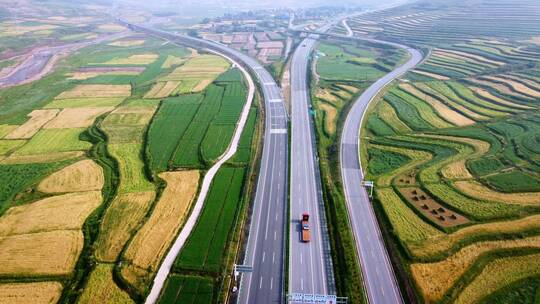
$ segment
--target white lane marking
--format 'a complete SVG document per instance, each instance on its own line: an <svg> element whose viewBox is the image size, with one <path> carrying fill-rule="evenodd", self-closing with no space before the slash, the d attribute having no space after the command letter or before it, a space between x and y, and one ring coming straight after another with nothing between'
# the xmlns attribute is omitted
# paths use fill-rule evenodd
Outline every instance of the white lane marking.
<svg viewBox="0 0 540 304"><path fill-rule="evenodd" d="M259 289L263 288L262 287L262 282L263 278L261 275L260 280Z"/></svg>
<svg viewBox="0 0 540 304"><path fill-rule="evenodd" d="M300 255L300 264L303 264L303 256L301 252Z"/></svg>
<svg viewBox="0 0 540 304"><path fill-rule="evenodd" d="M275 252L273 252L272 255L272 264L275 264Z"/></svg>
<svg viewBox="0 0 540 304"><path fill-rule="evenodd" d="M278 239L277 238L277 233L278 232L274 231L274 240Z"/></svg>
<svg viewBox="0 0 540 304"><path fill-rule="evenodd" d="M301 280L301 290L304 290L304 282L302 277Z"/></svg>
<svg viewBox="0 0 540 304"><path fill-rule="evenodd" d="M264 82L263 84L266 86L272 86L276 84L273 82Z"/></svg>
<svg viewBox="0 0 540 304"><path fill-rule="evenodd" d="M270 132L272 134L287 134L287 129L271 129Z"/></svg>
<svg viewBox="0 0 540 304"><path fill-rule="evenodd" d="M265 252L263 252L262 261L263 264L265 260Z"/></svg>
<svg viewBox="0 0 540 304"><path fill-rule="evenodd" d="M273 288L273 277L271 277L270 286L270 290L274 289Z"/></svg>
<svg viewBox="0 0 540 304"><path fill-rule="evenodd" d="M272 103L282 102L282 99L270 99L269 102Z"/></svg>

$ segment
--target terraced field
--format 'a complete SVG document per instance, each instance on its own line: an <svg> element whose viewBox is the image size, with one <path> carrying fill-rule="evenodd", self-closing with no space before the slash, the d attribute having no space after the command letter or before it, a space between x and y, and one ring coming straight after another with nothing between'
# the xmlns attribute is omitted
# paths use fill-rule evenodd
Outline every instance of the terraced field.
<svg viewBox="0 0 540 304"><path fill-rule="evenodd" d="M433 1L430 12L414 5L362 16L350 23L357 34L396 39L430 52L427 60L388 88L370 107L361 134L364 149L361 154L367 179L376 182L375 205L393 256L405 262L396 267L399 276L409 287L409 296L426 303L534 303L527 299L525 290L536 290L539 265L535 259L539 251L537 241L540 231L533 219L540 213L537 196L540 190L540 127L539 104L540 83L536 66L540 63L540 49L527 41L527 37L538 36L538 3L523 1L520 6L509 8L508 1L497 1L489 5L476 3L468 7L466 15L450 5L443 8ZM369 23L376 23L380 28L374 29ZM502 301L501 294L510 295Z"/></svg>

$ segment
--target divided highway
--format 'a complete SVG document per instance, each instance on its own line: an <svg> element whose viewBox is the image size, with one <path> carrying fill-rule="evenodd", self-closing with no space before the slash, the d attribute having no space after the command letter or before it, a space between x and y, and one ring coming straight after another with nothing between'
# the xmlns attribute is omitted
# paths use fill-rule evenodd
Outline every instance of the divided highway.
<svg viewBox="0 0 540 304"><path fill-rule="evenodd" d="M258 81L263 94L265 107L265 126L263 150L254 203L247 248L244 264L253 266L253 272L242 275L238 299L240 303L283 303L284 273L284 246L286 238L285 228L288 168L288 134L287 115L281 91L270 73L255 60L240 52L221 44L197 38L181 35L172 34L168 32L131 24L124 21L117 20L133 29L155 35L182 44L200 48L205 48L226 55L250 70ZM152 295L160 294L161 284L152 287ZM147 303L153 303L154 298L147 299Z"/></svg>
<svg viewBox="0 0 540 304"><path fill-rule="evenodd" d="M371 304L403 303L403 299L391 264L373 208L365 188L361 186L364 176L359 155L360 147L360 140L359 135L362 121L369 104L383 88L396 78L413 68L423 60L422 55L419 51L400 44L372 39L355 37L354 39L388 45L406 50L410 55L410 59L404 64L381 78L374 83L358 97L347 116L343 129L341 139L340 164L342 178L350 220L362 269L364 283L367 293L368 299Z"/></svg>

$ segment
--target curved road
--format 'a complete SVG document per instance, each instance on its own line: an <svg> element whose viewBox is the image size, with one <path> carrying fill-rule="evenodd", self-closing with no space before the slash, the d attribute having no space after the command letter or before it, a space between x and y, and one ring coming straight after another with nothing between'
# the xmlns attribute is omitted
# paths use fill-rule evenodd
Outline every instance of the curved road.
<svg viewBox="0 0 540 304"><path fill-rule="evenodd" d="M368 299L371 304L403 303L403 299L390 261L374 211L365 188L361 186L364 176L359 155L360 149L360 140L359 135L362 121L369 104L383 88L395 79L416 66L423 58L420 51L395 43L366 38L360 38L354 37L353 39L388 45L404 49L410 54L410 58L407 62L381 78L374 83L358 97L347 116L343 129L341 138L340 161L340 166L342 178L350 220L359 258Z"/></svg>
<svg viewBox="0 0 540 304"><path fill-rule="evenodd" d="M221 44L197 38L175 34L142 26L130 24L122 20L117 20L133 29L157 36L182 44L202 48L206 48L229 57L249 69L258 81L263 93L265 108L265 127L263 149L254 203L247 248L244 264L253 266L253 272L242 275L238 299L242 303L282 303L284 282L283 277L284 270L285 218L286 212L288 157L288 120L281 91L270 73L254 59L240 52ZM145 303L154 303L157 299L163 284L162 278L168 274L170 268L164 270L161 275L157 275L151 292ZM176 257L182 245L174 248L172 256Z"/></svg>

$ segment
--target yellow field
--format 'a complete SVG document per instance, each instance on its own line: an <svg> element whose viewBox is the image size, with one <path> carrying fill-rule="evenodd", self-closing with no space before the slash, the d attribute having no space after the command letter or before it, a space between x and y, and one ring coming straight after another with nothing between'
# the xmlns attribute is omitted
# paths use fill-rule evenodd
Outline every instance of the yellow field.
<svg viewBox="0 0 540 304"><path fill-rule="evenodd" d="M28 140L0 140L0 155L7 155L13 152L18 148L25 144Z"/></svg>
<svg viewBox="0 0 540 304"><path fill-rule="evenodd" d="M66 91L57 96L56 99L70 99L74 98L101 97L127 97L131 95L131 85L118 85L96 84L81 84L69 91Z"/></svg>
<svg viewBox="0 0 540 304"><path fill-rule="evenodd" d="M24 34L32 32L52 30L57 28L57 26L48 24L37 25L33 26L23 26L15 24L14 25L10 25L2 28L0 33L0 37L8 37L24 35Z"/></svg>
<svg viewBox="0 0 540 304"><path fill-rule="evenodd" d="M12 125L4 124L0 124L0 138L2 138L18 127L20 127L17 125Z"/></svg>
<svg viewBox="0 0 540 304"><path fill-rule="evenodd" d="M35 110L28 114L30 119L20 126L15 129L5 136L5 139L29 139L38 132L40 128L55 117L60 111L56 109L50 109L48 110Z"/></svg>
<svg viewBox="0 0 540 304"><path fill-rule="evenodd" d="M162 98L170 96L180 84L182 82L180 81L167 81L165 82L159 82L155 83L151 90L143 97L145 98Z"/></svg>
<svg viewBox="0 0 540 304"><path fill-rule="evenodd" d="M324 118L325 128L329 133L330 134L334 134L335 132L335 123L337 115L337 109L334 107L326 103L319 103L318 107L322 110L325 114Z"/></svg>
<svg viewBox="0 0 540 304"><path fill-rule="evenodd" d="M143 40L118 40L120 41L115 41L108 44L108 45L112 46L125 47L138 46L144 44L145 41Z"/></svg>
<svg viewBox="0 0 540 304"><path fill-rule="evenodd" d="M469 88L480 96L486 98L486 99L494 101L498 103L513 107L515 107L523 109L532 109L534 108L528 106L515 103L508 101L493 95L488 91L480 88L474 87L469 87Z"/></svg>
<svg viewBox="0 0 540 304"><path fill-rule="evenodd" d="M454 303L459 304L471 303L476 303L484 297L498 290L502 287L507 286L522 279L540 275L540 254L533 254L524 256L503 258L494 261L488 264L483 270L460 294Z"/></svg>
<svg viewBox="0 0 540 304"><path fill-rule="evenodd" d="M82 151L70 151L68 152L56 152L44 154L32 155L12 155L1 160L0 164L18 164L39 163L52 162L56 161L65 160L82 157L85 153Z"/></svg>
<svg viewBox="0 0 540 304"><path fill-rule="evenodd" d="M114 262L130 237L136 227L142 220L151 206L155 196L155 192L136 192L132 193L119 194L113 201L106 211L101 224L100 231L96 244L96 256L99 261Z"/></svg>
<svg viewBox="0 0 540 304"><path fill-rule="evenodd" d="M117 24L111 23L107 24L103 24L98 26L98 29L103 31L112 32L118 32L128 29L123 26Z"/></svg>
<svg viewBox="0 0 540 304"><path fill-rule="evenodd" d="M115 107L82 107L78 108L66 108L61 111L56 117L45 125L43 129L54 129L77 128L86 128L92 125L97 117L105 113L112 111Z"/></svg>
<svg viewBox="0 0 540 304"><path fill-rule="evenodd" d="M104 183L104 177L102 168L92 160L86 159L68 166L42 180L38 186L38 190L45 193L58 193L73 192L97 190L101 190Z"/></svg>
<svg viewBox="0 0 540 304"><path fill-rule="evenodd" d="M417 97L423 99L427 103L431 105L437 113L439 113L441 117L443 117L450 122L458 126L462 126L471 125L476 122L450 108L443 103L431 97L424 94L413 86L409 84L399 84L400 88L409 93ZM421 98L425 96L425 99Z"/></svg>
<svg viewBox="0 0 540 304"><path fill-rule="evenodd" d="M105 71L99 72L91 71L87 71L68 73L69 78L67 79L76 80L84 80L92 78L103 75L137 75L141 73L136 71L131 71L125 70L127 71Z"/></svg>
<svg viewBox="0 0 540 304"><path fill-rule="evenodd" d="M493 76L485 76L482 78L492 80L498 82L503 82L511 86L515 91L524 95L533 97L538 98L540 98L540 92L535 90L528 87L523 84L516 81L504 78Z"/></svg>
<svg viewBox="0 0 540 304"><path fill-rule="evenodd" d="M30 283L8 283L0 284L0 303L11 304L26 304L30 303L35 304L56 304L60 298L63 287L59 282L32 282Z"/></svg>
<svg viewBox="0 0 540 304"><path fill-rule="evenodd" d="M169 75L165 76L162 80L178 80L180 81L188 79L202 80L207 79L211 82L220 74L227 70L229 67L229 62L221 57L214 55L199 55L194 57L190 57L185 63L172 71Z"/></svg>
<svg viewBox="0 0 540 304"><path fill-rule="evenodd" d="M521 98L531 98L528 96L512 90L505 85L500 83L495 82L482 79L469 78L468 80L469 80L473 83L490 87L499 92L507 95L516 97Z"/></svg>
<svg viewBox="0 0 540 304"><path fill-rule="evenodd" d="M166 181L167 185L160 199L156 205L150 217L132 240L124 256L126 260L143 269L151 269L156 272L160 262L183 223L188 214L191 205L195 198L198 189L199 175L199 171L194 170L188 171L169 172L161 173L159 176Z"/></svg>
<svg viewBox="0 0 540 304"><path fill-rule="evenodd" d="M81 230L58 230L60 231L43 232L28 234L5 237L0 237L0 271L0 275L8 276L15 276L20 275L29 276L52 275L66 275L72 272L83 246L83 236Z"/></svg>
<svg viewBox="0 0 540 304"><path fill-rule="evenodd" d="M203 79L193 88L192 92L200 92L204 90L212 81L211 79Z"/></svg>
<svg viewBox="0 0 540 304"><path fill-rule="evenodd" d="M428 240L420 244L415 244L410 247L413 255L419 258L428 257L446 252L450 250L464 239L474 236L497 235L504 234L517 233L525 230L540 229L540 215L533 215L531 216L516 220L495 222L474 225L463 228L451 234L444 234L433 236Z"/></svg>
<svg viewBox="0 0 540 304"><path fill-rule="evenodd" d="M115 58L106 62L102 64L109 65L146 65L151 63L155 61L159 56L156 54L150 53L146 53L148 54L140 54L132 55L128 57L124 58Z"/></svg>
<svg viewBox="0 0 540 304"><path fill-rule="evenodd" d="M418 70L413 70L414 73L426 76L439 80L448 80L451 79L445 76L429 72Z"/></svg>
<svg viewBox="0 0 540 304"><path fill-rule="evenodd" d="M411 270L413 277L423 296L425 301L428 303L436 302L440 300L446 291L450 289L454 284L474 263L482 254L497 249L520 248L540 248L540 236L515 240L480 242L463 248L455 254L442 261L431 263L417 263L411 265Z"/></svg>
<svg viewBox="0 0 540 304"><path fill-rule="evenodd" d="M109 264L99 264L91 273L88 281L77 303L83 304L86 303L90 304L99 303L128 304L134 303L134 301L130 298L128 294L118 287L114 281L112 274L113 266Z"/></svg>
<svg viewBox="0 0 540 304"><path fill-rule="evenodd" d="M394 108L385 101L381 101L379 105L378 113L382 120L383 120L394 128L399 132L403 133L407 133L413 131L404 122L400 120Z"/></svg>
<svg viewBox="0 0 540 304"><path fill-rule="evenodd" d="M187 60L187 59L170 55L168 55L162 66L163 69L167 69L180 64Z"/></svg>
<svg viewBox="0 0 540 304"><path fill-rule="evenodd" d="M66 229L80 229L88 216L92 212L102 203L101 191L90 191L88 192L72 193L45 198L33 203L12 207L0 218L0 236L23 234L46 231Z"/></svg>
<svg viewBox="0 0 540 304"><path fill-rule="evenodd" d="M504 193L495 191L489 188L478 182L474 181L455 181L453 184L455 188L467 195L483 200L494 201L506 203L512 203L526 205L536 205L540 204L540 193L536 192L512 193Z"/></svg>
<svg viewBox="0 0 540 304"><path fill-rule="evenodd" d="M318 89L317 92L316 97L332 103L339 102L339 101L338 97L332 94L331 94L329 90Z"/></svg>

